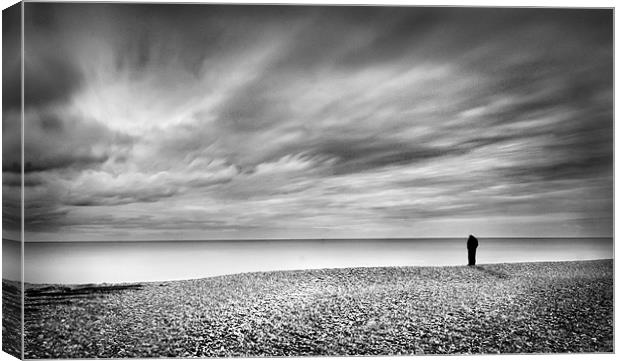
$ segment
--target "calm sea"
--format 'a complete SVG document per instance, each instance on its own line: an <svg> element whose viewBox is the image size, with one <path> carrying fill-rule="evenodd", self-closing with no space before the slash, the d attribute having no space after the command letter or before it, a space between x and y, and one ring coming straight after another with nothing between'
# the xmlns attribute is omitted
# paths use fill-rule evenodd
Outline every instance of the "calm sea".
<svg viewBox="0 0 620 361"><path fill-rule="evenodd" d="M462 265L467 263L466 238L452 239L393 239L263 240L215 241L104 242L90 243L25 243L25 281L35 283L61 283L70 284L85 283L178 280L254 271L380 266L425 266ZM481 238L477 260L479 264L507 262L546 261L600 259L613 258L613 238Z"/></svg>

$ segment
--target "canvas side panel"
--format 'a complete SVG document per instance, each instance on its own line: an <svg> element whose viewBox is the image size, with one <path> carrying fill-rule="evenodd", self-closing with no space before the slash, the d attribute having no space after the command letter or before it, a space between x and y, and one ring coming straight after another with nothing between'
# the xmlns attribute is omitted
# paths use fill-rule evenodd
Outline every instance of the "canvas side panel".
<svg viewBox="0 0 620 361"><path fill-rule="evenodd" d="M3 51L2 62L2 118L2 160L3 164L2 185L2 210L3 214L2 231L2 316L2 350L7 353L21 359L22 355L22 261L21 227L22 219L21 205L22 194L22 149L21 142L22 138L21 109L21 81L22 45L21 36L22 4L18 3L2 11L2 47Z"/></svg>

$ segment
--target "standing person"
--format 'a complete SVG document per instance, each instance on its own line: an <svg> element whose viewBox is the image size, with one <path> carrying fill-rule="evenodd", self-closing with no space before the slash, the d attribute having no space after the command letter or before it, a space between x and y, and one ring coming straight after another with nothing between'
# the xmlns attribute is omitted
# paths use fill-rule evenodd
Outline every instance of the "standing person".
<svg viewBox="0 0 620 361"><path fill-rule="evenodd" d="M478 242L477 238L472 235L469 235L469 237L467 241L468 257L468 265L470 266L474 266L476 262L476 250L478 246Z"/></svg>

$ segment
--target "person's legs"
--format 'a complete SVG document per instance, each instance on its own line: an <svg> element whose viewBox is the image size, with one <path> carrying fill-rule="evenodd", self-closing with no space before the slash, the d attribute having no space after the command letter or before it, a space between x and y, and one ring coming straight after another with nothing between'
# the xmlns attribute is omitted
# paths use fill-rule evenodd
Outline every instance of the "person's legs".
<svg viewBox="0 0 620 361"><path fill-rule="evenodd" d="M475 248L473 249L468 249L468 265L472 266L475 265L476 260L475 259L476 250Z"/></svg>

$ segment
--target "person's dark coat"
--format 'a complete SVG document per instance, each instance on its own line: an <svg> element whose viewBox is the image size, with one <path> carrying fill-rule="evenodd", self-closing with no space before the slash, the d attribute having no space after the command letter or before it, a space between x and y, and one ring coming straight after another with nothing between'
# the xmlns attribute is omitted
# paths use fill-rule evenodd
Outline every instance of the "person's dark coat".
<svg viewBox="0 0 620 361"><path fill-rule="evenodd" d="M476 250L478 246L478 242L477 238L472 235L469 235L469 237L467 241L468 257L468 265L472 266L475 265L476 261Z"/></svg>
<svg viewBox="0 0 620 361"><path fill-rule="evenodd" d="M469 235L469 237L467 241L467 247L469 251L469 249L473 249L475 250L478 246L478 242L477 238L472 235Z"/></svg>

